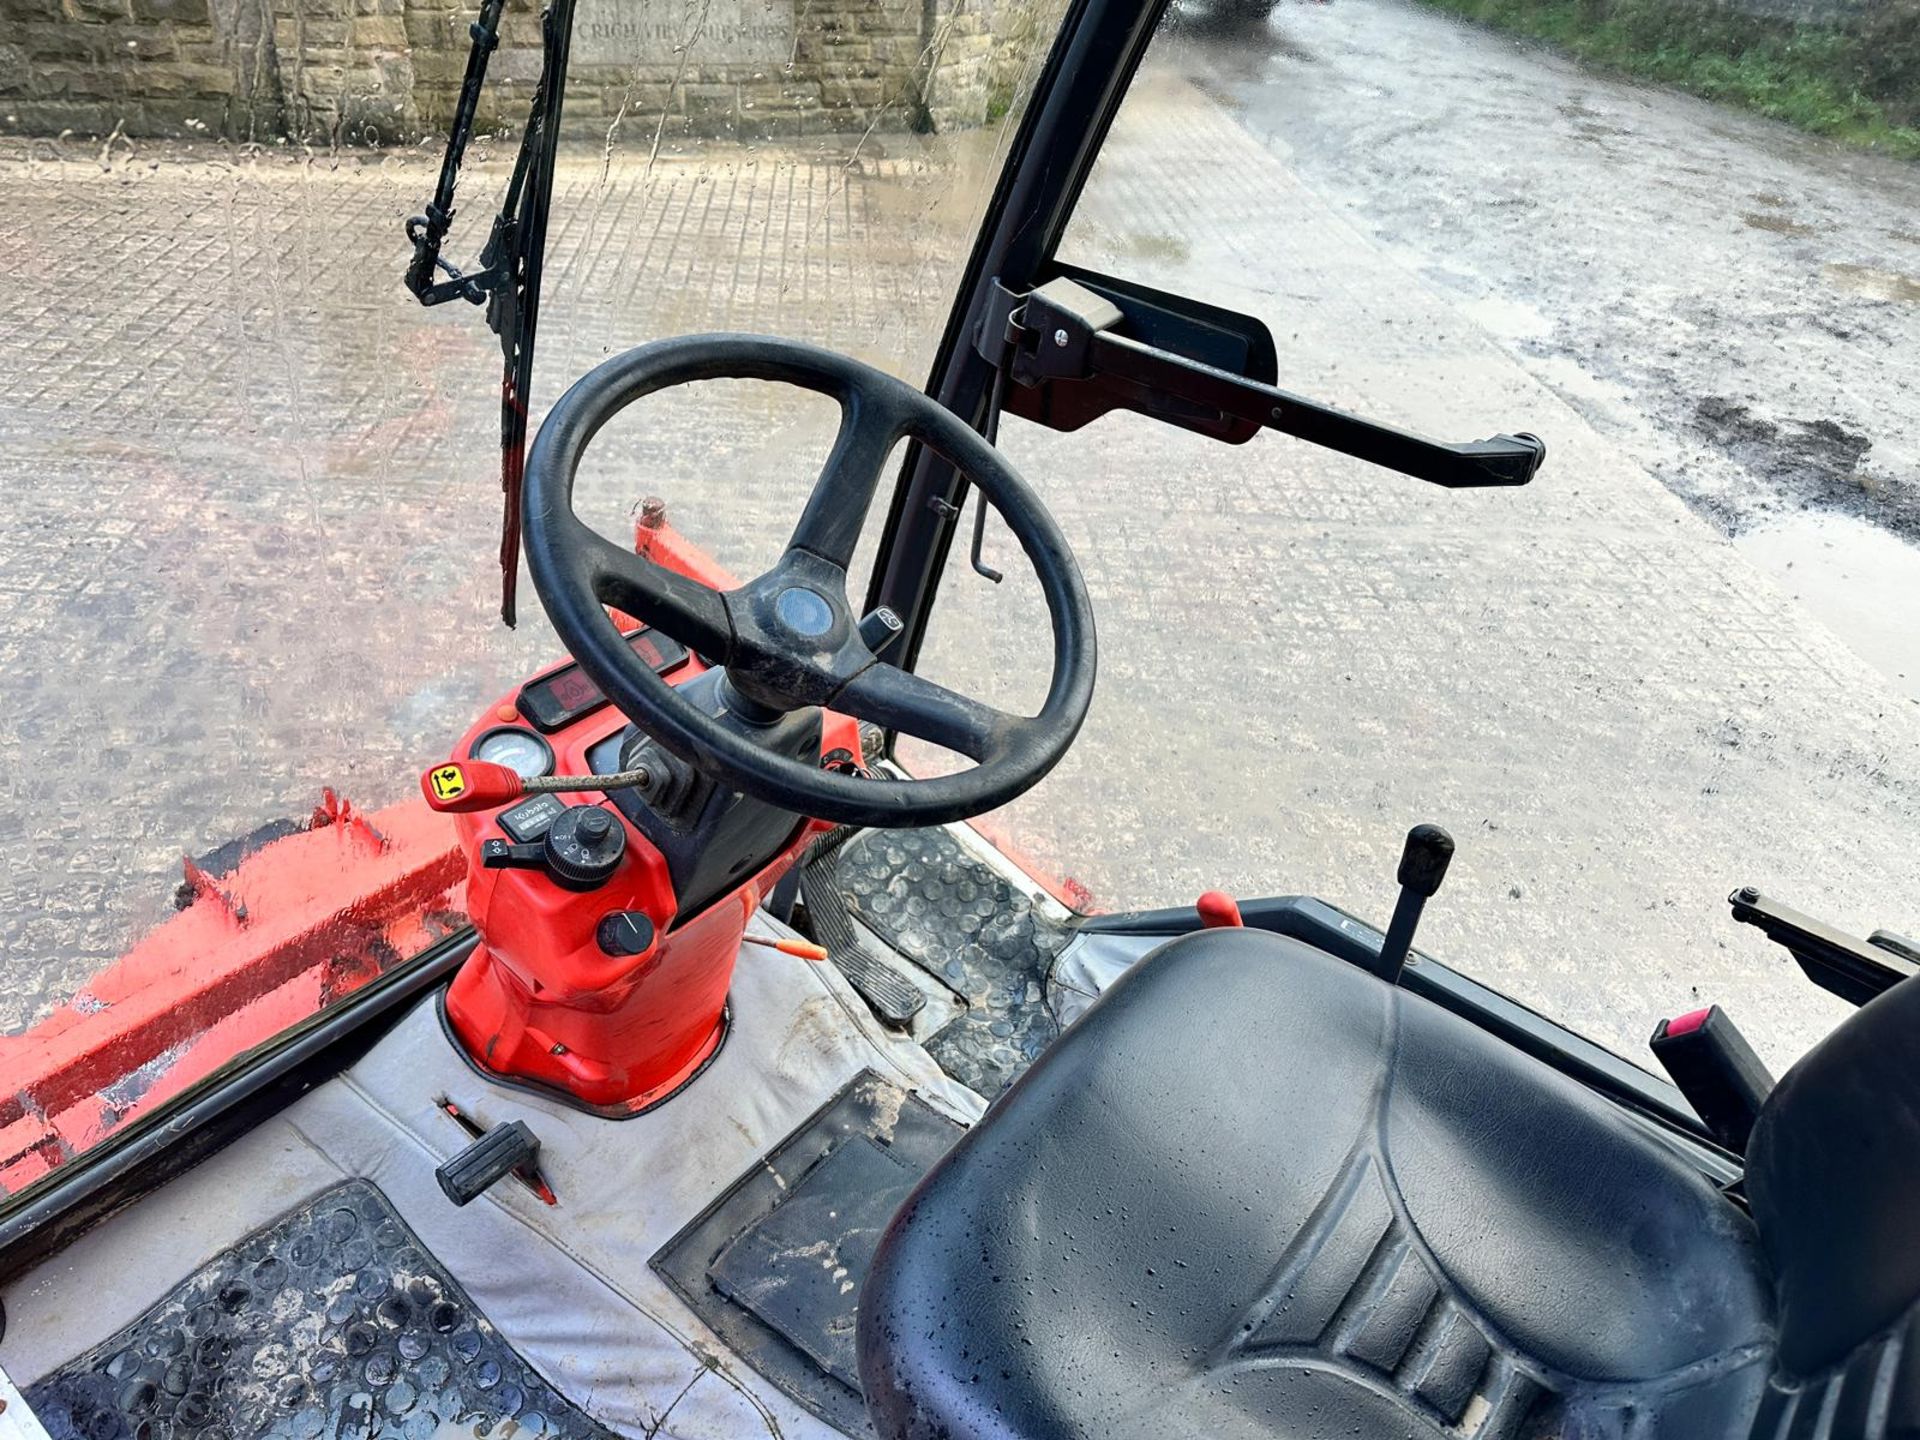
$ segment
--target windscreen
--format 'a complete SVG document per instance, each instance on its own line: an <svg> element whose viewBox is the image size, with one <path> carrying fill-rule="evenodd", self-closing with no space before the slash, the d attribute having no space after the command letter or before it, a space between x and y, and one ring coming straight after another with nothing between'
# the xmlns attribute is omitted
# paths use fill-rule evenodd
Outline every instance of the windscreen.
<svg viewBox="0 0 1920 1440"><path fill-rule="evenodd" d="M1269 431L1236 448L1122 411L1065 434L1008 417L999 441L1059 517L1087 577L1099 623L1100 683L1086 730L1052 779L996 820L1012 839L1106 909L1190 905L1200 892L1319 896L1382 929L1394 910L1403 837L1421 821L1450 830L1458 850L1415 946L1644 1064L1656 1021L1718 1002L1778 1072L1848 1011L1726 904L1745 885L1855 934L1920 931L1920 410L1908 359L1920 346L1920 92L1880 62L1910 7L1479 4L1472 0L1178 0L1167 10L1059 248L1063 263L1254 317L1271 332L1282 389L1448 442L1530 431L1548 443L1546 466L1527 488L1449 492ZM924 668L962 688L1017 673L1043 694L1042 608L1005 528L990 524L983 559L1009 578L988 584L957 545L934 614Z"/></svg>
<svg viewBox="0 0 1920 1440"><path fill-rule="evenodd" d="M13 302L0 338L0 479L6 862L0 884L0 1193L17 1191L244 1051L359 988L465 923L452 829L418 804L417 775L561 652L523 573L516 630L500 624L500 348L483 308L460 297L423 309L401 284L412 251L403 228L431 197L480 15L464 6L289 4L143 7L127 14L0 5L0 262ZM814 341L923 384L978 222L1061 15L1056 0L579 0L553 180L530 425L586 370L625 349L682 332L753 331ZM835 433L832 402L768 385L726 382L658 399L605 432L578 481L579 513L609 537L630 544L642 500L664 498L669 521L742 577L776 557ZM501 13L436 281L480 273L542 67L542 12L515 2ZM67 59L15 73L9 45Z"/></svg>

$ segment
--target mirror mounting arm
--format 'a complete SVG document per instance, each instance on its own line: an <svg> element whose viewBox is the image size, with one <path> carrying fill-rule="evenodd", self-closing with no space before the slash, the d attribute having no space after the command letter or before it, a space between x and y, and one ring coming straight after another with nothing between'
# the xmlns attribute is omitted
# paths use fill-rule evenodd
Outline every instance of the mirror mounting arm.
<svg viewBox="0 0 1920 1440"><path fill-rule="evenodd" d="M1920 951L1910 941L1886 931L1877 931L1864 942L1836 927L1795 910L1747 885L1728 896L1734 920L1757 927L1771 940L1786 948L1812 982L1857 1006L1866 1004L1891 987L1920 973Z"/></svg>
<svg viewBox="0 0 1920 1440"><path fill-rule="evenodd" d="M1005 295L1007 303L981 325L980 352L1026 388L1062 381L1151 394L1253 426L1274 430L1445 488L1521 486L1533 479L1545 458L1546 444L1532 434L1504 434L1468 443L1442 443L1335 409L1318 402L1119 334L1126 317L1113 300L1063 277L1021 296ZM987 343L997 317L1001 320L1004 342L994 347Z"/></svg>

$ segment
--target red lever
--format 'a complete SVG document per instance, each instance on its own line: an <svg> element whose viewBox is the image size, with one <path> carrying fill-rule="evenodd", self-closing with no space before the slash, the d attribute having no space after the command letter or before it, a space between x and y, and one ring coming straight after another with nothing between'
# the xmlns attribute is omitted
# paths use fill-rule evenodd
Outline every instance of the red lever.
<svg viewBox="0 0 1920 1440"><path fill-rule="evenodd" d="M1244 922L1237 904L1233 898L1220 891L1210 890L1199 897L1195 906L1204 928L1243 928Z"/></svg>
<svg viewBox="0 0 1920 1440"><path fill-rule="evenodd" d="M467 813L495 808L520 798L525 792L524 781L518 773L506 766L490 762L467 760L445 762L423 773L421 780L422 792L431 808L440 812Z"/></svg>

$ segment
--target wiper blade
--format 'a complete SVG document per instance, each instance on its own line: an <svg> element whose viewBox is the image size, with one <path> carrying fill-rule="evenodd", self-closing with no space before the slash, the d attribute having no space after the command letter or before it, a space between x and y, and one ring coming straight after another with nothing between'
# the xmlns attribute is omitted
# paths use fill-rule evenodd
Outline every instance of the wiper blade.
<svg viewBox="0 0 1920 1440"><path fill-rule="evenodd" d="M492 292L487 321L499 336L504 363L501 416L503 512L499 558L502 571L502 620L511 628L516 622L516 594L522 519L522 493L533 357L548 223L576 0L552 0L543 15L544 60L522 147L502 216L488 250L498 248L509 282Z"/></svg>
<svg viewBox="0 0 1920 1440"><path fill-rule="evenodd" d="M440 252L454 216L454 189L471 133L489 57L498 44L498 24L505 0L486 0L470 30L472 46L434 197L424 214L410 218L405 230L415 249L405 277L408 289L427 307L458 299L487 306L487 324L499 337L503 359L501 395L501 480L504 498L499 558L502 570L502 620L511 628L516 622L516 592L520 550L521 504L535 335L545 245L576 0L551 0L543 13L543 62L511 178L475 272L467 273L443 259Z"/></svg>

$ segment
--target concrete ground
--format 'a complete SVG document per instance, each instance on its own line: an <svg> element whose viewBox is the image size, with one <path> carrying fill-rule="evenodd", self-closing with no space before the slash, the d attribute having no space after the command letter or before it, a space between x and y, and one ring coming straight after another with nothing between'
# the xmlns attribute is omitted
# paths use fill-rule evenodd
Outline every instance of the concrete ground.
<svg viewBox="0 0 1920 1440"><path fill-rule="evenodd" d="M1920 350L1920 167L1848 148L1709 101L1596 75L1539 47L1408 4L1287 4L1258 32L1190 24L1167 57L1215 95L1249 133L1635 459L1722 531L1740 536L1811 504L1842 510L1920 542L1920 383L1901 359Z"/></svg>
<svg viewBox="0 0 1920 1440"><path fill-rule="evenodd" d="M1727 540L1725 517L1651 462L1652 444L1578 397L1579 343L1542 359L1391 230L1351 166L1335 181L1272 123L1300 92L1318 131L1365 125L1369 109L1330 102L1357 79L1247 75L1169 41L1139 83L1066 249L1070 259L1253 311L1273 326L1290 388L1453 439L1530 428L1553 447L1543 477L1525 492L1445 494L1277 437L1229 450L1120 416L1067 436L1010 422L1002 442L1058 514L1081 555L1101 622L1102 683L1083 742L1055 776L1001 817L1024 844L1114 905L1172 903L1214 884L1247 894L1304 891L1384 917L1400 833L1423 818L1452 828L1461 852L1422 938L1425 947L1635 1056L1656 1016L1718 999L1781 1064L1844 1012L1723 909L1727 890L1750 881L1851 929L1920 928L1920 707ZM430 190L435 156L115 149L11 141L0 169L0 272L17 278L0 354L11 402L0 411L0 666L4 669L0 1026L28 1023L165 914L180 858L309 806L328 783L371 805L396 799L490 699L554 651L528 587L519 632L495 621L497 353L473 310L419 311L400 289L400 222ZM921 378L1004 135L577 156L561 176L537 404L604 355L663 333L731 327L803 335ZM759 385L662 399L604 437L582 508L613 534L642 493L667 495L677 522L743 573L773 558L831 432L823 407ZM935 674L1010 703L1035 696L1042 630L1025 586L988 587L955 560L928 660ZM1282 9L1271 36L1437 25L1452 49L1401 45L1409 90L1480 85L1476 36L1384 0ZM1780 162L1719 111L1594 80L1507 46L1502 63L1586 106L1655 106L1666 146ZM1640 277L1599 264L1586 331L1659 329ZM1700 273L1675 278L1723 308L1729 337L1776 312ZM1658 377L1593 366L1658 433ZM1885 391L1873 406L1896 426L1919 425L1909 392ZM1722 488L1753 506L1783 494L1733 469ZM1600 214L1613 199L1602 145L1585 201ZM1497 148L1497 118L1477 111L1463 145ZM1483 235L1470 254L1500 292L1499 247ZM1539 117L1516 108L1510 154Z"/></svg>
<svg viewBox="0 0 1920 1440"><path fill-rule="evenodd" d="M1161 56L1219 99L1251 135L1430 287L1459 307L1529 371L1744 551L1911 697L1920 700L1920 628L1910 617L1920 582L1920 384L1907 357L1920 351L1920 167L1860 152L1704 100L1600 77L1541 48L1409 4L1284 4L1260 27L1222 26L1193 14Z"/></svg>

